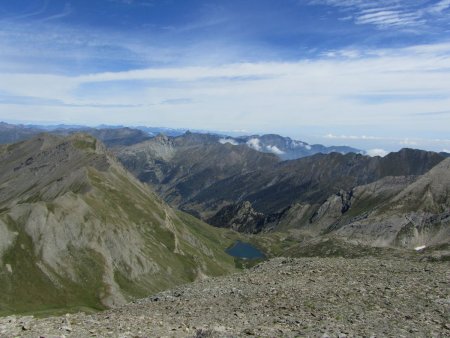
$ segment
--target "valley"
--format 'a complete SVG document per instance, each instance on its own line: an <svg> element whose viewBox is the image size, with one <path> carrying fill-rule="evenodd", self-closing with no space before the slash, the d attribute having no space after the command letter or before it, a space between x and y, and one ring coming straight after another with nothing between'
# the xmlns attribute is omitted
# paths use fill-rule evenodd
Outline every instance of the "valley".
<svg viewBox="0 0 450 338"><path fill-rule="evenodd" d="M156 337L217 338L252 337L357 338L450 338L450 0L302 0L97 0L93 1L5 0L0 2L0 338L151 338Z"/></svg>
<svg viewBox="0 0 450 338"><path fill-rule="evenodd" d="M265 336L366 336L375 335L434 336L448 333L448 278L450 250L450 159L444 154L405 148L384 157L371 157L357 153L321 153L291 160L241 144L223 143L218 135L189 133L175 136L146 136L133 129L112 129L86 133L79 131L31 134L20 142L0 145L0 285L4 291L0 297L0 336L150 336L222 337L248 335Z"/></svg>

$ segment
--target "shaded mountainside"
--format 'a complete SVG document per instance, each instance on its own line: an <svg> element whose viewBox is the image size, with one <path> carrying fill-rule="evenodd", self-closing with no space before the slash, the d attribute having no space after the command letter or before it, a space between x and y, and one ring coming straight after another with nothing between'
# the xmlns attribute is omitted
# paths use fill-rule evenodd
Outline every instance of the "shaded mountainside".
<svg viewBox="0 0 450 338"><path fill-rule="evenodd" d="M255 210L268 214L280 212L294 203L306 202L310 204L322 203L328 196L341 190L349 190L356 186L372 182L387 176L406 176L423 174L442 160L442 156L435 153L409 149L405 149L397 153L392 153L384 158L376 157L369 157L357 154L349 154L345 155L334 153L327 155L322 154L296 160L277 163L270 168L255 168L254 172L249 172L220 181L200 192L186 205L206 207L242 200L247 200L251 202Z"/></svg>
<svg viewBox="0 0 450 338"><path fill-rule="evenodd" d="M446 158L438 153L409 149L405 149L382 158L365 156L353 153L343 155L339 153L320 154L295 160L280 162L274 155L261 153L243 145L218 144L212 135L187 134L181 137L169 138L161 136L143 143L116 149L119 160L141 180L154 186L164 199L175 206L220 227L229 227L239 231L254 233L274 229L300 228L315 234L336 231L343 217L347 223L349 217L364 217L378 203L392 197ZM373 189L371 194L359 192L365 189ZM368 188L358 188L372 183Z"/></svg>
<svg viewBox="0 0 450 338"><path fill-rule="evenodd" d="M100 142L88 135L76 134L66 138L42 134L31 140L0 147L0 269L0 313L31 311L52 311L59 308L88 308L97 309L122 304L132 298L149 294L177 284L200 279L207 275L219 275L235 269L233 259L224 253L224 249L232 242L224 237L224 231L212 227L182 212L176 212L169 207L146 186L137 180L114 159Z"/></svg>
<svg viewBox="0 0 450 338"><path fill-rule="evenodd" d="M121 162L139 179L152 185L165 200L176 206L181 206L209 187L228 178L252 172L259 168L268 170L280 161L275 155L262 153L249 148L245 145L235 146L228 144L220 144L214 135L188 133L180 137L172 138L161 135L148 141L129 147L116 148L114 151Z"/></svg>

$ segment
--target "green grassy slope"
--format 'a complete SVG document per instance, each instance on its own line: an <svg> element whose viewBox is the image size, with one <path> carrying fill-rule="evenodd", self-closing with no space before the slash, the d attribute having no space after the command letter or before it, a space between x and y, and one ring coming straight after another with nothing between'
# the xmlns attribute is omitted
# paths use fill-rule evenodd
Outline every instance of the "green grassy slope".
<svg viewBox="0 0 450 338"><path fill-rule="evenodd" d="M75 136L68 139L48 138L44 136L10 148L1 155L5 165L0 173L0 191L4 192L0 205L0 287L0 315L15 313L29 313L45 315L63 312L83 310L94 311L121 304L137 297L142 297L173 286L209 276L225 274L235 269L234 260L223 251L235 240L228 230L214 228L186 214L172 210L145 185L138 181L118 164L93 138L86 136ZM34 162L23 166L24 159L33 158Z"/></svg>

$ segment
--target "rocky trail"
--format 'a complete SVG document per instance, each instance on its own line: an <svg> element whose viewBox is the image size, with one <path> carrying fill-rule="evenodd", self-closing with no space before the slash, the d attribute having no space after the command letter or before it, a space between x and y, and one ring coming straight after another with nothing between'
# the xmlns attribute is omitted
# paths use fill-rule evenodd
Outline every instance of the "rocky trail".
<svg viewBox="0 0 450 338"><path fill-rule="evenodd" d="M446 262L415 261L399 259L381 259L368 257L356 259L332 258L276 258L239 273L223 277L206 279L149 297L109 311L89 315L81 313L42 319L15 316L0 318L0 337L22 336L27 337L225 337L246 336L281 337L450 337L450 264Z"/></svg>

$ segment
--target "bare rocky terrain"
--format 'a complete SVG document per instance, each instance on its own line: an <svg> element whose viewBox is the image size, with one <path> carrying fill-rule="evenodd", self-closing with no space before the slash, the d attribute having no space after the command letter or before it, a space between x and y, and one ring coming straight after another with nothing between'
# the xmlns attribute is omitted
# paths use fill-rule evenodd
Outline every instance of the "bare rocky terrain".
<svg viewBox="0 0 450 338"><path fill-rule="evenodd" d="M11 316L0 319L0 336L47 337L224 337L247 336L280 337L448 337L450 333L450 266L448 262L432 262L417 254L408 259L367 257L355 259L335 258L276 258L258 265L241 273L203 280L152 296L109 311L88 315L81 313L43 319Z"/></svg>

